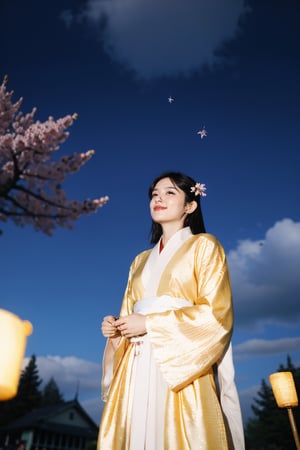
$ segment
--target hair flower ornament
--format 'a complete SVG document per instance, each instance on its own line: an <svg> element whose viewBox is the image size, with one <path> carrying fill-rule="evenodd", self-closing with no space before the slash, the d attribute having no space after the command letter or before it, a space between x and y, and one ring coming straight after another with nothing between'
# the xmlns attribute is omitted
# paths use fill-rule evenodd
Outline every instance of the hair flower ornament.
<svg viewBox="0 0 300 450"><path fill-rule="evenodd" d="M204 197L208 194L205 193L206 189L206 188L205 184L197 183L196 182L195 186L191 187L191 192L194 192L195 197L196 196Z"/></svg>

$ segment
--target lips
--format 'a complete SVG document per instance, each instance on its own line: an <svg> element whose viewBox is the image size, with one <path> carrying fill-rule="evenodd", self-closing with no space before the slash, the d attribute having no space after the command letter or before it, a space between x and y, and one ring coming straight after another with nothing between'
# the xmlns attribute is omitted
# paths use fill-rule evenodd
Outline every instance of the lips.
<svg viewBox="0 0 300 450"><path fill-rule="evenodd" d="M166 207L159 206L155 206L154 209L154 211L159 211L167 209Z"/></svg>

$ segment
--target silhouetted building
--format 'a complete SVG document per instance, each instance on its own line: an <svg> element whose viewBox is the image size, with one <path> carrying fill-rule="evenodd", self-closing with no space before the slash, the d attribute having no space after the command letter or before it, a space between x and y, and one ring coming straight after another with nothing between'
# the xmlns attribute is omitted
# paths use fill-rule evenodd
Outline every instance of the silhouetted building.
<svg viewBox="0 0 300 450"><path fill-rule="evenodd" d="M98 427L81 406L77 399L70 401L36 409L27 414L0 428L1 435L5 437L6 444L11 448L16 442L21 440L26 442L26 450L83 450L91 443L97 439Z"/></svg>

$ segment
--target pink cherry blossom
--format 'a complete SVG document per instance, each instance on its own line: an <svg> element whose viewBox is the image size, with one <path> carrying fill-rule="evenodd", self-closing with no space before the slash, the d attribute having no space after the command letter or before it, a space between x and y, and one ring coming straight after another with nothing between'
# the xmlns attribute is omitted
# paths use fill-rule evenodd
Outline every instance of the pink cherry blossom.
<svg viewBox="0 0 300 450"><path fill-rule="evenodd" d="M206 191L206 187L205 184L197 183L196 182L195 186L191 187L191 192L194 192L195 196L199 195L200 196L205 197L207 195L205 191Z"/></svg>
<svg viewBox="0 0 300 450"><path fill-rule="evenodd" d="M71 126L77 118L77 114L69 115L56 120L51 116L44 122L35 119L36 107L30 113L24 114L20 111L22 97L14 104L12 100L13 91L8 92L6 88L7 82L7 77L5 77L0 87L0 221L5 222L10 219L18 226L32 225L36 230L49 235L59 226L71 229L73 224L81 215L95 212L110 200L107 195L97 199L80 201L76 200L68 200L62 186L68 174L75 173L93 156L94 150L62 156L59 160L52 160L55 151L59 150L62 143L66 141L69 135L67 128Z"/></svg>

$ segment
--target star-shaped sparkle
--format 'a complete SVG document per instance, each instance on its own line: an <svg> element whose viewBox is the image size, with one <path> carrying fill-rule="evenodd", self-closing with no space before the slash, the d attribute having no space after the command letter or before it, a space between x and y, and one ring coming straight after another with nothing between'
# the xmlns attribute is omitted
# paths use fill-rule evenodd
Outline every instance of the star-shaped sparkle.
<svg viewBox="0 0 300 450"><path fill-rule="evenodd" d="M174 98L170 96L168 97L168 101L170 104L174 102Z"/></svg>
<svg viewBox="0 0 300 450"><path fill-rule="evenodd" d="M203 127L203 129L197 132L198 136L199 134L201 138L202 139L207 136L207 132L205 128Z"/></svg>

